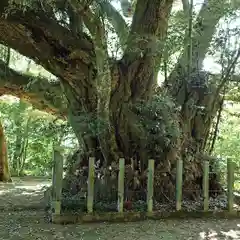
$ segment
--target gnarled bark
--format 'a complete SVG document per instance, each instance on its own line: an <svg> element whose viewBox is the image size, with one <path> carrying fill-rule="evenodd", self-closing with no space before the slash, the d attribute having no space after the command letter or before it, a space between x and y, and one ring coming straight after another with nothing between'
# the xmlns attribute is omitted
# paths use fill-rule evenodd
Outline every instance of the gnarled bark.
<svg viewBox="0 0 240 240"><path fill-rule="evenodd" d="M7 64L0 60L0 95L8 94L9 95L13 95L22 99L24 99L32 104L37 108L41 110L46 111L50 113L62 116L66 115L66 101L61 93L63 93L60 84L60 82L56 80L52 81L42 77L38 77L25 74L17 72L9 67Z"/></svg>

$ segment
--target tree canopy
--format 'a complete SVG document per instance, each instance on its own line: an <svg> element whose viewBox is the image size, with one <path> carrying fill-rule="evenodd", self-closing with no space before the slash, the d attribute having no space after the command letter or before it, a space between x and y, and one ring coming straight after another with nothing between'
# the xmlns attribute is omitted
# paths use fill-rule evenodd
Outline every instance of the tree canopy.
<svg viewBox="0 0 240 240"><path fill-rule="evenodd" d="M1 85L1 92L25 98L41 108L55 112L64 112L66 108L66 100L62 95L59 79L67 79L72 86L80 84L83 89L96 84L94 74L91 81L87 77L89 71L93 69L98 70L97 49L102 48L103 41L107 31L117 35L116 43L121 52L120 58L124 64L136 64L136 59L140 58L142 62L152 61L156 62L156 71L160 69L161 58L164 48L164 41L167 29L168 18L174 1L138 1L131 4L126 0L120 1L124 15L131 18L133 13L132 23L129 27L128 20L114 7L118 4L107 0L91 1L59 1L49 0L44 2L39 0L23 1L16 1L4 0L1 4L1 29L2 35L0 41L6 47L14 49L31 59L58 78L49 82L48 78L32 76L17 72L8 67L8 55L2 60L0 66L2 70ZM192 55L193 60L197 57L198 61L191 61L201 66L208 50L219 20L240 7L234 2L211 0L203 4L193 24ZM168 58L180 51L180 56L175 71L171 71L168 82L175 86L171 91L175 94L178 88L178 84L182 85L180 81L177 85L174 77L181 67L185 66L188 61L186 57L187 47L179 44L177 49L173 46L175 41L187 42L182 33L187 26L187 18L180 24L176 23L182 13L182 19L189 14L189 5L183 0L184 12L178 11L178 15L172 24L176 24L178 29L171 28L168 33L175 36L169 38L171 48L168 46ZM136 75L135 79L137 88L143 89L148 87L147 79L142 84ZM79 97L86 98L85 92L78 90ZM185 38L188 33L185 29ZM117 83L111 81L111 85ZM136 88L136 92L142 92Z"/></svg>

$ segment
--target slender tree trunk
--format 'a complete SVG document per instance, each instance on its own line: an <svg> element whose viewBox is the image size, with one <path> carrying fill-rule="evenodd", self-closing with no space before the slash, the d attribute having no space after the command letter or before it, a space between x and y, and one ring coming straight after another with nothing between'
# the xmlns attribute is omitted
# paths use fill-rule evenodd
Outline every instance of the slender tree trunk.
<svg viewBox="0 0 240 240"><path fill-rule="evenodd" d="M23 117L24 112L26 109L26 104L24 101L20 100L19 104L14 116L14 122L17 128L16 136L15 137L15 146L14 152L12 157L13 167L13 171L19 176L20 174L21 168L22 162L21 164L23 150L24 148L25 137L25 133L26 129L23 129L28 126L26 125L27 126L22 125L24 124L24 115ZM27 122L26 124L28 124L28 119Z"/></svg>
<svg viewBox="0 0 240 240"><path fill-rule="evenodd" d="M13 170L15 173L15 174L19 175L20 159L20 155L22 143L22 137L20 132L18 130L17 136L16 134L15 145L15 149L12 157L13 161Z"/></svg>
<svg viewBox="0 0 240 240"><path fill-rule="evenodd" d="M24 170L24 168L26 160L28 144L28 138L29 124L30 120L31 122L31 117L27 117L29 118L27 119L25 124L23 133L22 137L21 148L19 156L18 155L19 161L18 176L21 176Z"/></svg>

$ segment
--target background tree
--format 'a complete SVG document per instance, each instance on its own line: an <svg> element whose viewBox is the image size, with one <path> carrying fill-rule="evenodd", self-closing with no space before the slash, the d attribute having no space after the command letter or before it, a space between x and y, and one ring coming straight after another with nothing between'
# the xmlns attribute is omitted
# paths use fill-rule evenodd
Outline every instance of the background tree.
<svg viewBox="0 0 240 240"><path fill-rule="evenodd" d="M6 139L4 133L3 127L1 121L0 123L0 144L1 148L0 155L0 181L6 182L11 181L11 177L8 162L7 148Z"/></svg>

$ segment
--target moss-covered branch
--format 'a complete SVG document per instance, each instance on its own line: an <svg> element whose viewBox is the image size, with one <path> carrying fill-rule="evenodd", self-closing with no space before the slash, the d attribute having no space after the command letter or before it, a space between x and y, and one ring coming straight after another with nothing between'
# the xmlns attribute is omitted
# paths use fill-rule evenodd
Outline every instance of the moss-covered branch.
<svg viewBox="0 0 240 240"><path fill-rule="evenodd" d="M2 0L0 6L0 43L15 49L23 55L33 59L36 63L41 65L50 72L61 79L67 79L73 83L77 81L77 83L81 82L83 86L86 85L89 78L89 69L93 69L95 62L95 56L93 43L90 38L85 32L77 35L69 30L69 27L62 24L54 17L43 9L26 6L23 10L20 4L9 4L13 1L7 0Z"/></svg>
<svg viewBox="0 0 240 240"><path fill-rule="evenodd" d="M45 78L28 75L20 73L10 68L2 61L0 61L0 95L7 94L12 95L27 100L37 108L51 113L63 115L66 108L62 92L59 81L51 82Z"/></svg>
<svg viewBox="0 0 240 240"><path fill-rule="evenodd" d="M161 1L163 0L139 0L137 3L130 32L128 37L127 44L121 63L123 74L128 73L125 77L125 83L131 87L126 88L125 96L130 95L133 102L137 101L139 99L149 98L152 94L153 87L156 79L156 67L163 52L164 46L168 25L168 20L173 2L173 0Z"/></svg>

